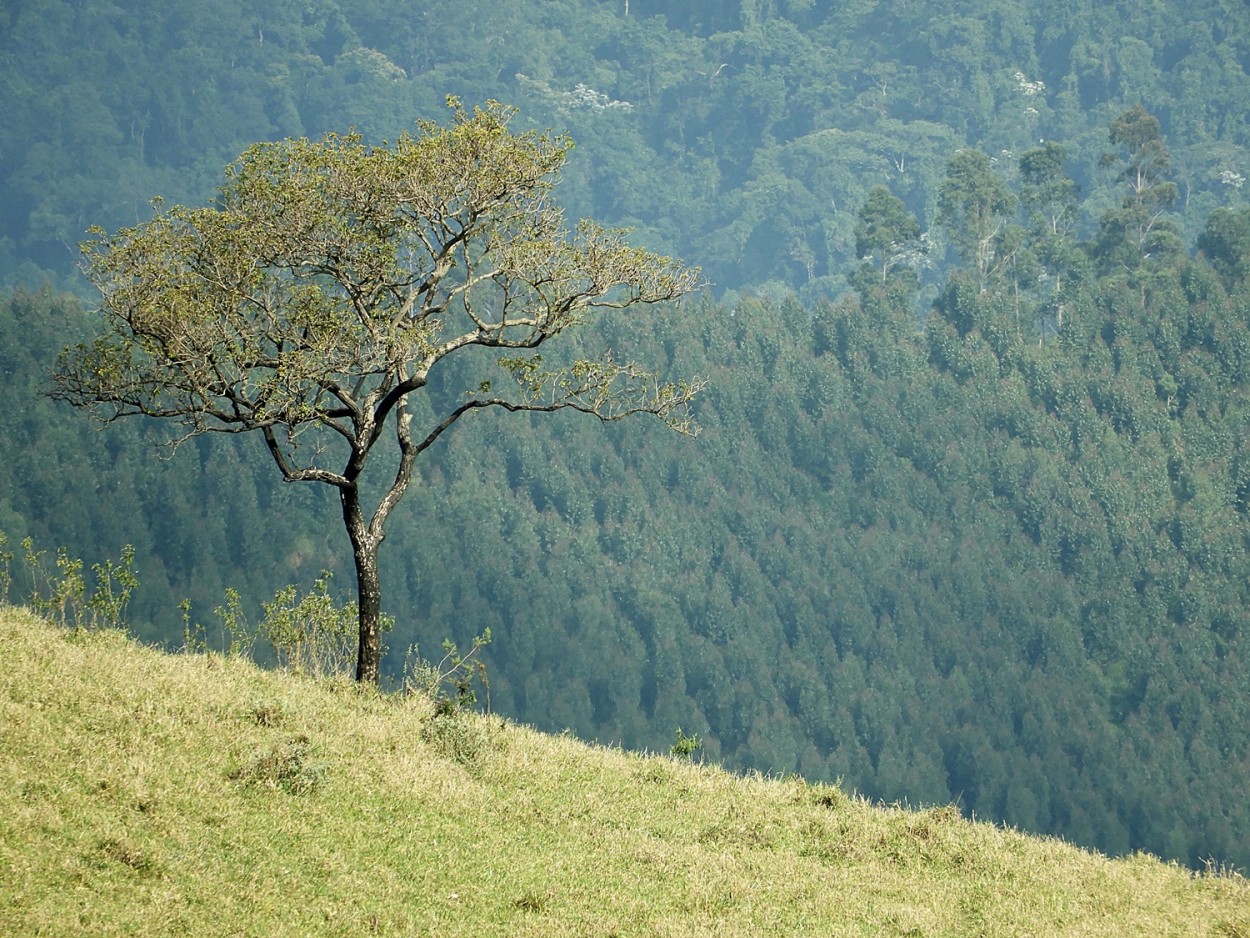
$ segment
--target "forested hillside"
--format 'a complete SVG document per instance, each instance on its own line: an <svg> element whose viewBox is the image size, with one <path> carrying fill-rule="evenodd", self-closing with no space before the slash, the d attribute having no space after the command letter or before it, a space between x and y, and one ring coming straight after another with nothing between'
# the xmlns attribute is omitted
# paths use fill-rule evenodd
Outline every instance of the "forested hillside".
<svg viewBox="0 0 1250 938"><path fill-rule="evenodd" d="M648 245L699 262L719 289L776 282L812 297L837 294L855 255L854 216L873 185L886 184L930 230L936 228L938 190L949 157L960 147L978 147L1010 178L1019 155L1042 139L1063 142L1082 195L1080 225L1088 234L1118 198L1113 173L1100 165L1110 121L1138 102L1164 123L1180 194L1179 217L1191 241L1213 207L1245 204L1250 10L1237 0L1204 0L1185 6L1080 0L932 2L777 0L671 3L613 0L428 0L420 3L275 0L260 7L240 0L126 3L13 0L0 11L0 88L12 131L0 145L0 179L8 209L0 222L5 274L23 261L64 272L87 225L133 224L154 194L192 203L211 197L223 165L254 141L356 127L372 139L393 138L418 116L437 117L449 92L471 104L492 98L521 107L524 120L569 131L579 145L562 190L570 212L637 227ZM937 245L929 259L940 269L945 258Z"/></svg>
<svg viewBox="0 0 1250 938"><path fill-rule="evenodd" d="M0 92L14 130L0 142L0 283L25 283L0 302L0 452L9 468L0 491L0 531L97 560L137 546L133 628L146 638L182 641L181 598L208 627L228 585L256 605L284 584L351 569L332 505L319 491L280 486L257 441L198 440L163 462L151 448L160 427L118 426L100 432L38 395L61 346L91 332L90 301L72 298L74 246L91 223L111 228L146 216L151 195L192 203L210 199L224 165L251 141L357 127L371 139L392 138L418 117L442 120L444 94L518 104L522 123L568 130L577 144L558 192L571 213L637 227L637 241L702 265L712 288L674 316L607 326L614 343L669 372L710 377L694 441L648 425L480 416L448 435L391 522L382 560L397 630L390 636L392 673L412 642L432 651L446 635L464 643L489 626L490 706L524 721L639 748L666 749L680 726L725 765L838 779L874 797L944 804L1117 853L1140 847L1185 861L1250 862L1247 590L1249 586L1250 211L1247 207L1250 14L1241 2L1191 4L791 2L317 3L15 3L0 9Z"/></svg>

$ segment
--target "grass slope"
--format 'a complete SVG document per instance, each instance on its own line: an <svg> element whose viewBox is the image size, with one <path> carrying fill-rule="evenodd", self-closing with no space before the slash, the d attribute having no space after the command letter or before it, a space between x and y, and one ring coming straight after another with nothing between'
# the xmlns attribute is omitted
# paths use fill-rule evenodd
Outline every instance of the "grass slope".
<svg viewBox="0 0 1250 938"><path fill-rule="evenodd" d="M197 935L1250 935L1250 883L1238 876L1195 875L1144 856L1112 860L1053 841L963 820L954 809L905 810L874 806L827 786L728 774L717 769L585 745L477 716L437 716L426 699L389 697L258 669L248 662L214 656L171 656L133 643L117 632L62 632L15 609L0 609L0 935Z"/></svg>

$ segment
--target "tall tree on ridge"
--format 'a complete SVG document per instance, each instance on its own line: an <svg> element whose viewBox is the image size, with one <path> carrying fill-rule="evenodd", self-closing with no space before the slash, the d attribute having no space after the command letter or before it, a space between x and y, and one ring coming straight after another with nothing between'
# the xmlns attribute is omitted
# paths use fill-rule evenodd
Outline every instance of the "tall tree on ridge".
<svg viewBox="0 0 1250 938"><path fill-rule="evenodd" d="M1127 187L1120 208L1109 211L1102 217L1095 252L1107 272L1122 269L1132 274L1144 266L1155 266L1178 255L1181 249L1179 228L1168 212L1179 197L1176 185L1168 179L1171 168L1171 158L1163 143L1159 121L1139 104L1121 114L1110 125L1109 140L1118 150L1103 155L1102 163L1107 166L1123 165L1117 178Z"/></svg>
<svg viewBox="0 0 1250 938"><path fill-rule="evenodd" d="M1002 261L999 240L1015 212L1016 200L1004 180L995 172L989 158L979 150L963 149L956 153L948 163L945 178L938 195L939 222L967 262L974 266L980 287L984 290L990 278Z"/></svg>

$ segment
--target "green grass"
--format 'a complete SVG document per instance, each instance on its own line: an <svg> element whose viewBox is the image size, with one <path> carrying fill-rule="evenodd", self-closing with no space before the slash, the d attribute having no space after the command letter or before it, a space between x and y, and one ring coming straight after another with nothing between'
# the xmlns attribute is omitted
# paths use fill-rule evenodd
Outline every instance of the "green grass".
<svg viewBox="0 0 1250 938"><path fill-rule="evenodd" d="M436 717L429 700L360 692L351 686L260 670L246 661L215 656L169 655L134 644L121 633L60 631L18 610L0 609L0 935L26 935L866 935L1169 935L1250 936L1250 885L1238 875L1196 875L1144 855L1115 861L1050 840L961 819L953 808L906 810L872 805L832 787L733 774L672 759L599 748L476 715Z"/></svg>

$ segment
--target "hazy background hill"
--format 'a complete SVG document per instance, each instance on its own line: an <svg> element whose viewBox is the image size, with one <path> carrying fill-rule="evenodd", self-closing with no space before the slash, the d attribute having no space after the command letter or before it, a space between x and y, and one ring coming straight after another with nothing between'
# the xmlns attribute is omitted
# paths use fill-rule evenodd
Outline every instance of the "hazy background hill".
<svg viewBox="0 0 1250 938"><path fill-rule="evenodd" d="M1140 847L1186 861L1250 862L1250 723L1246 695L1250 456L1245 450L1250 353L1246 295L1250 15L1243 4L774 2L694 3L499 2L103 3L14 2L0 10L0 93L11 129L0 141L0 282L16 286L0 305L1 530L96 561L134 543L140 580L131 623L147 639L182 641L181 598L207 626L228 585L253 604L328 567L349 580L334 507L316 490L280 487L258 444L200 441L162 462L148 445L160 428L130 426L99 433L37 395L58 349L92 327L75 299L74 246L91 223L111 228L144 218L151 195L195 203L211 198L223 166L251 141L357 127L372 139L393 138L420 117L443 120L445 94L519 105L519 122L569 131L578 143L559 191L571 214L637 227L637 240L703 265L713 290L675 315L610 326L614 339L664 368L711 377L696 442L641 424L607 428L577 420L476 419L448 438L393 521L382 561L393 614L392 672L408 648L491 630L491 706L519 719L633 747L666 749L679 725L727 765L837 779L874 797L944 804L1117 852ZM1062 142L1078 192L1069 256L976 285L938 216L949 161L963 147L985 153L993 176L1022 196L1018 158L1044 140ZM1176 243L1122 271L1125 153L1109 140L1109 125L1134 104L1158 118L1177 198L1165 216ZM871 187L886 184L930 237L912 272L878 289L860 272L854 224Z"/></svg>
<svg viewBox="0 0 1250 938"><path fill-rule="evenodd" d="M143 217L152 195L192 202L211 197L224 164L253 141L355 127L374 139L396 136L419 116L440 116L446 93L471 103L493 98L521 107L523 121L568 130L579 144L562 191L570 212L637 226L643 240L701 264L720 289L776 282L812 295L836 294L855 255L853 219L871 186L885 183L932 229L939 184L948 159L959 147L978 147L1004 165L1041 139L1064 141L1082 196L1086 231L1118 200L1113 173L1099 166L1111 119L1138 102L1163 121L1190 240L1216 205L1246 205L1247 190L1222 173L1246 176L1250 11L1236 0L1202 0L1184 7L1084 0L910 3L872 0L850 3L774 0L666 4L617 0L366 2L175 3L13 0L0 13L1 90L12 131L0 146L0 175L8 206L0 225L6 273L23 261L64 272L87 225L114 227Z"/></svg>

